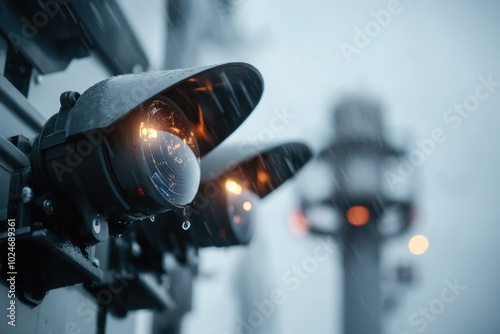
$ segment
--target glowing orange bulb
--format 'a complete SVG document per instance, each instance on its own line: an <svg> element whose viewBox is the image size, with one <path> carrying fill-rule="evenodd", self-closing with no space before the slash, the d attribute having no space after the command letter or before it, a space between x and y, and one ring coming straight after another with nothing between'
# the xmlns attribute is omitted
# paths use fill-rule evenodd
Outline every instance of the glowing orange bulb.
<svg viewBox="0 0 500 334"><path fill-rule="evenodd" d="M239 184L234 181L230 180L227 180L225 184L226 189L227 191L236 195L237 195L241 194L242 190L242 188Z"/></svg>
<svg viewBox="0 0 500 334"><path fill-rule="evenodd" d="M158 135L156 130L152 128L150 128L144 127L144 122L141 122L140 127L140 137L145 137L144 140L150 139L153 138L157 138Z"/></svg>
<svg viewBox="0 0 500 334"><path fill-rule="evenodd" d="M346 216L348 223L349 223L354 226L362 226L368 223L370 216L369 210L366 207L362 206L353 206L347 211Z"/></svg>

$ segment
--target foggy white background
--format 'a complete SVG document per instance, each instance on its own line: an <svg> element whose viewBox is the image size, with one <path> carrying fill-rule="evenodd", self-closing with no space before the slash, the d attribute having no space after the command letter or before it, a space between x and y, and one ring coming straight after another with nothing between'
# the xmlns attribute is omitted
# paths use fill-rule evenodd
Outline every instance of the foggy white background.
<svg viewBox="0 0 500 334"><path fill-rule="evenodd" d="M317 150L333 134L330 120L332 108L344 93L361 92L378 97L383 103L389 131L405 138L411 151L417 148L415 141L430 137L434 128L442 128L448 138L417 169L419 178L418 215L410 233L387 244L384 250L384 269L388 270L399 263L413 263L416 277L415 285L398 296L397 310L385 314L385 334L416 333L418 328L410 324L409 316L439 297L445 281L456 278L468 288L428 326L424 333L500 333L500 291L500 252L498 247L500 235L500 87L455 129L443 120L444 112L474 93L480 75L500 82L500 4L496 1L456 1L401 0L402 11L364 48L348 62L339 47L342 42L354 44L355 28L363 29L373 18L371 12L387 9L388 1L291 1L237 0L231 17L220 16L222 26L232 19L234 24L227 33L235 41L229 44L201 43L195 65L239 61L251 63L261 71L265 81L264 97L254 113L229 141L236 142L246 141L268 126L275 112L284 109L296 116L283 132L275 133L275 142L301 138ZM202 252L201 277L196 281L194 311L184 319L184 333L236 333L237 318L249 316L239 312L242 287L258 301L269 297L271 290L280 287L286 294L286 300L256 333L341 333L342 280L339 249L293 292L282 282L282 275L292 265L311 255L319 239L292 236L286 224L287 216L295 205L297 188L288 183L260 205L257 236L249 249L207 250ZM165 43L163 1L152 0L144 1L120 0L148 55L153 69L162 68ZM49 103L46 94L71 89L82 91L108 75L89 58L72 63L67 73L75 73L74 80L69 81L59 74L46 76L44 82L30 93L30 101L47 116L57 112L58 93ZM429 252L419 257L411 257L405 245L412 234L426 234L430 240ZM214 5L212 0L198 0L201 12ZM242 271L241 261L250 264Z"/></svg>

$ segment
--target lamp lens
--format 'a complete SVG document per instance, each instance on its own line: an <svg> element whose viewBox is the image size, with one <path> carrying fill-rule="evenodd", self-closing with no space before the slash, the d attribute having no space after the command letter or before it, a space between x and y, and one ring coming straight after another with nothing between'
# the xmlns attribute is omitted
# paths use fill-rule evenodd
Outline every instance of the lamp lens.
<svg viewBox="0 0 500 334"><path fill-rule="evenodd" d="M233 181L227 181L226 183L227 209L231 228L235 236L238 240L240 244L248 244L252 238L254 227L255 211L254 206L258 201L258 197L250 191L240 186ZM231 185L238 185L238 191L232 191Z"/></svg>
<svg viewBox="0 0 500 334"><path fill-rule="evenodd" d="M196 140L188 121L178 107L171 101L167 99L154 100L143 109L139 129L139 140L143 159L149 177L161 196L173 205L182 206L191 203L198 190L200 179L199 152Z"/></svg>

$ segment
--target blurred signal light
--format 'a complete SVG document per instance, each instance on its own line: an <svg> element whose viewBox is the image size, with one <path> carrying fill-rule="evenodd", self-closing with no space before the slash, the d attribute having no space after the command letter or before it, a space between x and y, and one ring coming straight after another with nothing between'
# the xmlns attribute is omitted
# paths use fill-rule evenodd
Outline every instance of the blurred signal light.
<svg viewBox="0 0 500 334"><path fill-rule="evenodd" d="M346 213L346 218L349 224L353 225L354 226L362 226L368 223L370 216L369 210L366 207L362 206L354 206L350 208L349 208Z"/></svg>
<svg viewBox="0 0 500 334"><path fill-rule="evenodd" d="M294 235L301 236L307 235L309 232L309 223L307 219L304 214L303 210L299 209L297 209L293 211L289 217L288 222L288 226L291 231Z"/></svg>

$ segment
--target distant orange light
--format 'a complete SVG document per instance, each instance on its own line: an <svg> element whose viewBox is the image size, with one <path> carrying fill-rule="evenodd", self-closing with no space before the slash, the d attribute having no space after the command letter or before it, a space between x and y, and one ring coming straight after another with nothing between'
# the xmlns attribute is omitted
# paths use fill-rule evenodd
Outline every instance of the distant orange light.
<svg viewBox="0 0 500 334"><path fill-rule="evenodd" d="M354 226L362 226L368 223L370 216L369 210L366 207L362 206L353 206L347 211L346 216L348 223L349 223Z"/></svg>
<svg viewBox="0 0 500 334"><path fill-rule="evenodd" d="M429 241L427 237L423 235L414 235L410 240L408 244L408 248L410 252L414 255L421 255L425 253L428 249L429 245Z"/></svg>
<svg viewBox="0 0 500 334"><path fill-rule="evenodd" d="M288 222L288 226L292 233L298 236L303 236L308 234L309 232L309 223L302 210L300 209L296 209L298 210L293 211L289 217Z"/></svg>

